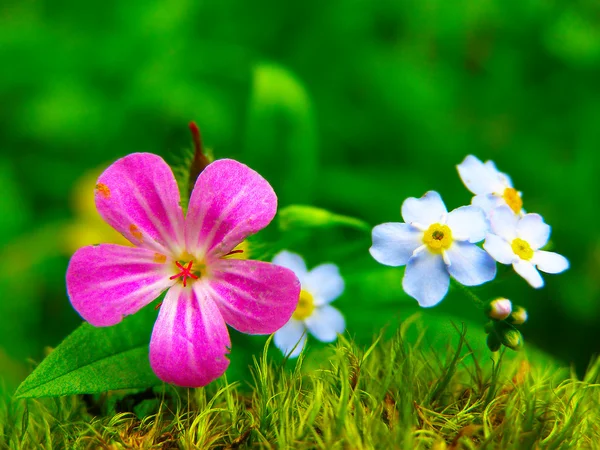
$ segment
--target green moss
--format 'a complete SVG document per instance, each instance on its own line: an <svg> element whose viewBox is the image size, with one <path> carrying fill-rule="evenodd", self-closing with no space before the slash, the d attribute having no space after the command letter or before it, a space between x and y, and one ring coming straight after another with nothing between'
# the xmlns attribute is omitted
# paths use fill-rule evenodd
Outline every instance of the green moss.
<svg viewBox="0 0 600 450"><path fill-rule="evenodd" d="M39 400L9 400L0 408L0 447L13 449L44 448L326 448L438 449L451 448L588 448L600 441L600 359L591 364L582 381L568 370L522 353L508 352L488 358L474 353L461 331L458 345L444 354L430 350L423 335L409 343L405 338L408 325L404 325L392 340L377 339L368 349L360 349L344 338L330 348L319 366L308 369L302 356L295 362L277 361L267 356L269 341L261 358L254 363L253 382L248 385L228 382L225 376L206 388L193 390L162 388L155 393L109 393L94 397L76 396Z"/></svg>

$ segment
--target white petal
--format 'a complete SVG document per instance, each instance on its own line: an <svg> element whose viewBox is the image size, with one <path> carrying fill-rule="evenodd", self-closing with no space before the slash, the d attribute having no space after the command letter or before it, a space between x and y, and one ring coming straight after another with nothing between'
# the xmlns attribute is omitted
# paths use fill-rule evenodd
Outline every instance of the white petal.
<svg viewBox="0 0 600 450"><path fill-rule="evenodd" d="M289 357L294 358L300 354L303 348L306 338L305 327L303 322L292 318L289 322L284 325L281 329L275 332L274 337L274 345L278 348L286 355L295 347L295 348Z"/></svg>
<svg viewBox="0 0 600 450"><path fill-rule="evenodd" d="M319 340L323 342L331 342L336 339L338 333L343 333L345 329L345 320L341 313L335 308L329 305L325 305L321 307L317 307L309 317L304 320L304 322L309 331Z"/></svg>
<svg viewBox="0 0 600 450"><path fill-rule="evenodd" d="M303 288L313 296L314 304L318 306L331 302L342 294L344 290L344 281L340 274L338 267L334 264L329 263L317 266L307 273L304 280Z"/></svg>
<svg viewBox="0 0 600 450"><path fill-rule="evenodd" d="M536 265L538 269L544 272L553 274L560 273L568 269L570 265L568 259L561 255L553 252L543 251L536 251L533 258L532 263Z"/></svg>
<svg viewBox="0 0 600 450"><path fill-rule="evenodd" d="M502 205L506 204L504 200L500 197L492 194L484 194L482 195L477 195L472 198L471 203L473 206L477 206L481 208L487 215L494 209Z"/></svg>
<svg viewBox="0 0 600 450"><path fill-rule="evenodd" d="M290 252L286 250L282 250L277 254L273 257L272 263L289 269L293 271L302 283L307 272L306 264L301 256L295 253Z"/></svg>
<svg viewBox="0 0 600 450"><path fill-rule="evenodd" d="M492 234L488 234L484 243L483 247L490 255L493 258L497 261L503 264L510 264L516 260L516 256L512 249L511 245L499 236Z"/></svg>
<svg viewBox="0 0 600 450"><path fill-rule="evenodd" d="M494 259L486 252L474 244L463 242L455 242L447 251L451 264L448 268L450 275L463 285L470 286L480 285L493 279L496 274L496 265Z"/></svg>
<svg viewBox="0 0 600 450"><path fill-rule="evenodd" d="M499 193L503 193L504 189L508 187L512 189L513 185L511 178L506 174L498 170L494 162L488 159L484 164L487 169L489 174L493 174L499 181L501 185L496 188L495 192Z"/></svg>
<svg viewBox="0 0 600 450"><path fill-rule="evenodd" d="M543 218L538 214L527 214L521 218L517 226L517 236L529 243L529 244L533 250L537 250L546 244L550 235L550 226L544 223Z"/></svg>
<svg viewBox="0 0 600 450"><path fill-rule="evenodd" d="M380 263L391 266L397 266L406 265L414 250L422 244L422 237L423 233L408 224L402 223L384 223L374 227L372 233L373 245L369 250L374 259Z"/></svg>
<svg viewBox="0 0 600 450"><path fill-rule="evenodd" d="M503 205L491 211L489 215L490 224L492 233L501 237L508 242L512 242L517 236L517 232L516 230L519 219L508 206Z"/></svg>
<svg viewBox="0 0 600 450"><path fill-rule="evenodd" d="M457 167L460 177L467 188L473 193L477 195L488 194L493 193L498 187L498 173L492 162L492 166L483 164L479 159L472 155L468 155Z"/></svg>
<svg viewBox="0 0 600 450"><path fill-rule="evenodd" d="M521 276L533 287L537 289L543 287L544 282L540 274L533 264L528 261L520 260L512 264L514 269L520 276Z"/></svg>
<svg viewBox="0 0 600 450"><path fill-rule="evenodd" d="M430 307L435 305L441 301L448 291L449 281L449 275L441 255L432 253L429 251L422 251L416 256L411 258L408 262L403 280L403 287L406 293L416 299L421 307Z"/></svg>
<svg viewBox="0 0 600 450"><path fill-rule="evenodd" d="M445 214L447 214L447 210L439 194L434 191L428 191L423 197L419 198L410 197L403 202L401 210L403 219L407 223L416 223L424 226L428 226L434 223L438 223Z"/></svg>
<svg viewBox="0 0 600 450"><path fill-rule="evenodd" d="M484 239L486 234L489 230L489 223L485 216L484 212L480 208L472 206L464 206L454 210L449 213L447 223L452 232L453 237L460 237L473 243L478 242Z"/></svg>

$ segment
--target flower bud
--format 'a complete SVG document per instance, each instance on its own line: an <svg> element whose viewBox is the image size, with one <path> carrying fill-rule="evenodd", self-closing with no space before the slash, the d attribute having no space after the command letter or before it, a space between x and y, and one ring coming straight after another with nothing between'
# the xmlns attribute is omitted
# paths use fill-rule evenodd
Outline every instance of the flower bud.
<svg viewBox="0 0 600 450"><path fill-rule="evenodd" d="M488 321L484 326L484 330L486 334L487 334L491 333L494 329L493 323L492 321Z"/></svg>
<svg viewBox="0 0 600 450"><path fill-rule="evenodd" d="M498 337L495 332L493 332L488 334L486 341L486 343L490 351L495 352L496 352L500 349L501 345L501 343Z"/></svg>
<svg viewBox="0 0 600 450"><path fill-rule="evenodd" d="M486 313L489 318L497 320L503 320L507 318L511 314L512 310L512 304L510 300L505 298L498 298L488 303L486 307Z"/></svg>
<svg viewBox="0 0 600 450"><path fill-rule="evenodd" d="M495 331L501 343L505 346L511 349L516 351L520 350L523 346L523 339L521 333L513 326L505 321L498 321L494 323Z"/></svg>
<svg viewBox="0 0 600 450"><path fill-rule="evenodd" d="M507 319L508 322L514 325L520 325L527 321L528 317L527 311L522 307L518 306L517 306Z"/></svg>

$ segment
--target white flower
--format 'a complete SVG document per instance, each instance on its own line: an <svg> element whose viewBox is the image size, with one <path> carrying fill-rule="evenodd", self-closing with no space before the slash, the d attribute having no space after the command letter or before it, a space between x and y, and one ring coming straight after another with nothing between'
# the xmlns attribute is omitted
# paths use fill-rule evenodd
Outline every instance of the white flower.
<svg viewBox="0 0 600 450"><path fill-rule="evenodd" d="M550 226L544 223L543 218L538 214L527 214L521 217L515 216L506 205L493 210L490 217L491 227L491 233L487 235L483 247L495 260L503 264L512 264L515 271L527 281L533 288L542 288L544 282L538 270L553 274L562 272L570 266L567 259L557 253L539 250L547 243L550 235Z"/></svg>
<svg viewBox="0 0 600 450"><path fill-rule="evenodd" d="M472 199L471 204L482 208L487 215L495 208L502 205L508 205L514 214L523 214L522 205L521 193L514 188L510 178L507 174L500 172L492 161L483 162L473 155L469 155L457 167L460 177L467 188L476 195Z"/></svg>
<svg viewBox="0 0 600 450"><path fill-rule="evenodd" d="M406 223L386 223L375 226L372 233L373 243L370 252L374 259L383 264L391 266L406 266L403 282L403 289L424 307L433 306L442 300L448 290L450 275L463 285L471 286L478 285L493 279L496 273L496 266L493 259L474 243L483 240L488 230L488 223L482 210L474 206L463 206L448 213L439 193L430 191L420 198L407 198L402 205L402 216Z"/></svg>
<svg viewBox="0 0 600 450"><path fill-rule="evenodd" d="M345 320L341 313L329 304L344 292L344 282L336 265L332 264L322 264L308 271L304 261L300 255L284 250L277 254L272 261L275 264L288 268L295 273L301 284L301 291L298 305L292 317L282 328L275 332L274 339L275 345L285 354L292 352L288 357L295 358L300 354L306 340L306 329L321 342L333 342L337 337L337 333L343 333L345 329Z"/></svg>

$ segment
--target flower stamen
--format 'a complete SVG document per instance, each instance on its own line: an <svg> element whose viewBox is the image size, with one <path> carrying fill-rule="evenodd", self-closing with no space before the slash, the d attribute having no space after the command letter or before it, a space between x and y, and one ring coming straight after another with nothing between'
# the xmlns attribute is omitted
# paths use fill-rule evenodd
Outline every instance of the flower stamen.
<svg viewBox="0 0 600 450"><path fill-rule="evenodd" d="M528 261L532 259L534 255L534 251L528 242L519 238L515 238L511 243L511 247L514 253L522 259Z"/></svg>
<svg viewBox="0 0 600 450"><path fill-rule="evenodd" d="M193 264L193 260L190 260L186 268L178 261L175 261L176 266L180 269L181 269L181 272L177 274L170 277L170 280L176 279L182 277L183 279L183 286L186 287L186 281L188 277L194 279L198 279L199 277L191 272L191 269Z"/></svg>
<svg viewBox="0 0 600 450"><path fill-rule="evenodd" d="M452 231L447 225L443 225L439 223L436 223L431 225L423 235L423 242L432 252L439 253L448 249L452 244L453 241L452 236Z"/></svg>
<svg viewBox="0 0 600 450"><path fill-rule="evenodd" d="M502 197L506 203L511 209L515 214L519 214L523 206L523 202L521 197L516 189L508 187L504 191Z"/></svg>

